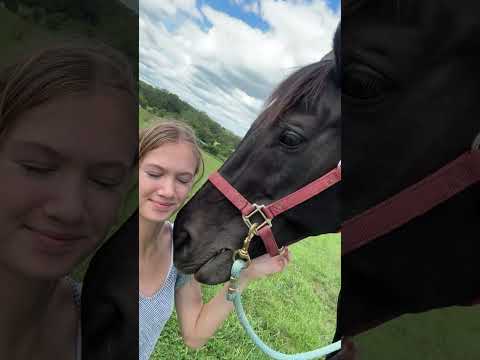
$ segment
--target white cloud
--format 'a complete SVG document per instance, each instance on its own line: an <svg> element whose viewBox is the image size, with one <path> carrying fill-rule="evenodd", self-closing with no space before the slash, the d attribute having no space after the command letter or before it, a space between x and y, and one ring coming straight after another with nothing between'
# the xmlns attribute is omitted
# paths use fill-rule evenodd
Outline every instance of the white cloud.
<svg viewBox="0 0 480 360"><path fill-rule="evenodd" d="M139 0L140 8L158 16L166 15L170 16L175 15L180 11L182 11L189 15L193 17L200 18L201 16L196 6L196 0Z"/></svg>
<svg viewBox="0 0 480 360"><path fill-rule="evenodd" d="M246 3L242 5L242 9L246 12L250 12L255 14L260 15L260 7L258 2L256 1L255 1L251 3Z"/></svg>
<svg viewBox="0 0 480 360"><path fill-rule="evenodd" d="M284 1L262 0L253 3L236 0L244 10L247 5L252 7L252 11L261 14L262 19L270 25L268 32L253 28L244 22L207 6L197 7L194 0L140 0L140 73L143 80L174 93L198 109L205 112L225 127L240 135L244 134L259 113L264 101L278 83L295 69L318 60L330 50L334 31L339 21L339 14L334 14L322 0L304 1ZM211 24L207 31L204 18Z"/></svg>

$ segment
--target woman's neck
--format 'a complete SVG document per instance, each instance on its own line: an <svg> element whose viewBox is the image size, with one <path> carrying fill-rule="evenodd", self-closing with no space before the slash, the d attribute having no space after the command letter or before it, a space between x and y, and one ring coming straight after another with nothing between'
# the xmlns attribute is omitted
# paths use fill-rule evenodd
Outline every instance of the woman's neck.
<svg viewBox="0 0 480 360"><path fill-rule="evenodd" d="M139 252L140 260L147 258L159 248L166 246L168 248L170 241L169 237L162 236L167 229L166 226L168 226L166 222L153 222L146 219L141 216L139 218Z"/></svg>
<svg viewBox="0 0 480 360"><path fill-rule="evenodd" d="M52 305L55 301L55 296L59 280L45 280L29 279L14 272L9 269L0 268L0 282L3 284L8 284L8 288L3 289L0 293L0 353L4 355L10 354L15 358L24 358L23 354L27 354L35 349L43 333L47 331L45 327L49 322L49 316L52 314L51 309Z"/></svg>

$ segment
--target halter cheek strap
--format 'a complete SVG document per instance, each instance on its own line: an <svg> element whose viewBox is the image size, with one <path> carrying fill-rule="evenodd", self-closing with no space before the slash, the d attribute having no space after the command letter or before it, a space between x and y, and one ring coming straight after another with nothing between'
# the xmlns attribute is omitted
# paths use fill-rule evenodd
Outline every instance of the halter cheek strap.
<svg viewBox="0 0 480 360"><path fill-rule="evenodd" d="M341 180L341 162L337 167L326 174L296 191L278 200L267 206L263 205L252 204L243 196L222 176L217 172L210 175L209 180L242 214L243 219L248 228L251 229L253 225L251 221L252 216L258 213L263 219L262 224L257 224L256 233L262 240L268 253L272 256L277 256L280 252L272 230L272 222L273 218L315 196L329 188Z"/></svg>

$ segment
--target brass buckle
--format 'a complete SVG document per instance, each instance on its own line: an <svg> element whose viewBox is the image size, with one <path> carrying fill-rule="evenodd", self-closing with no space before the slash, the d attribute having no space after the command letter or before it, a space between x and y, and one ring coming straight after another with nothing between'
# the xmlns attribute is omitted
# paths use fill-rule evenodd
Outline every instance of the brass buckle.
<svg viewBox="0 0 480 360"><path fill-rule="evenodd" d="M260 213L264 221L260 225L256 226L255 231L255 235L257 235L257 231L266 225L272 227L272 223L270 219L266 216L262 209L266 208L265 207L264 205L258 205L254 203L254 204L251 205L256 209L250 213L250 214L242 216L243 219L246 225L249 229L253 228L254 224L251 223L250 219L254 214L259 213Z"/></svg>
<svg viewBox="0 0 480 360"><path fill-rule="evenodd" d="M236 250L233 254L233 261L240 259L241 259L247 262L247 268L249 264L250 264L251 260L248 250L250 243L250 242L255 235L257 230L258 226L255 222L249 229L249 231L245 239L244 240L243 247L240 249Z"/></svg>

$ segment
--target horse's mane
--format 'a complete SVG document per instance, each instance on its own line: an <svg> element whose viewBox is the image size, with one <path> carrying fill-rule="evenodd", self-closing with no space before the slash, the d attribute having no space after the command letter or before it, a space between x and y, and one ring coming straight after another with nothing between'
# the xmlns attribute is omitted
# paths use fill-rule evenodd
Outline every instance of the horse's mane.
<svg viewBox="0 0 480 360"><path fill-rule="evenodd" d="M335 67L335 61L333 57L327 56L324 59L301 68L282 81L266 101L264 109L254 122L253 128L269 124L281 118L287 112L296 107L301 106L303 111L308 112L312 111L318 102L326 83L325 79L328 75Z"/></svg>

